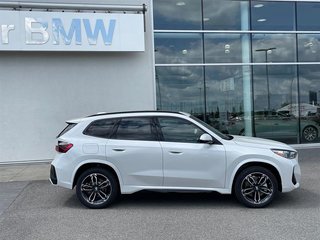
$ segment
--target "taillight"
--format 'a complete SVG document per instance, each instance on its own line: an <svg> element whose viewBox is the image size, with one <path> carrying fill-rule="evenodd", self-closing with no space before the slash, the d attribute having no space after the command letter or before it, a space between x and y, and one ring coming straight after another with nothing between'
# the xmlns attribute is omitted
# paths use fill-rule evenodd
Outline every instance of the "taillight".
<svg viewBox="0 0 320 240"><path fill-rule="evenodd" d="M73 144L71 143L60 141L58 141L58 146L57 144L55 148L57 152L64 153L68 152L68 150L70 150L73 146Z"/></svg>

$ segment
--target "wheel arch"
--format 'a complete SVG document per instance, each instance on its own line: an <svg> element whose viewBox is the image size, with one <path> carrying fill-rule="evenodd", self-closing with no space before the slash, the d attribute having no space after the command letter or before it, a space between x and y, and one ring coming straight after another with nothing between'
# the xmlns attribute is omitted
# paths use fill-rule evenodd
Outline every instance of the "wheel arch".
<svg viewBox="0 0 320 240"><path fill-rule="evenodd" d="M266 162L252 161L251 162L247 162L238 167L232 179L232 183L231 190L233 194L234 192L234 187L236 179L241 172L245 169L249 167L257 166L266 168L267 169L273 173L277 180L278 184L278 189L281 193L282 191L282 182L281 177L279 171L275 166L271 164Z"/></svg>
<svg viewBox="0 0 320 240"><path fill-rule="evenodd" d="M116 178L118 182L120 190L121 191L122 184L122 180L118 170L113 166L111 164L99 162L86 162L79 166L78 167L74 174L72 185L72 188L74 188L78 179L83 172L91 168L102 168L107 170L111 172Z"/></svg>

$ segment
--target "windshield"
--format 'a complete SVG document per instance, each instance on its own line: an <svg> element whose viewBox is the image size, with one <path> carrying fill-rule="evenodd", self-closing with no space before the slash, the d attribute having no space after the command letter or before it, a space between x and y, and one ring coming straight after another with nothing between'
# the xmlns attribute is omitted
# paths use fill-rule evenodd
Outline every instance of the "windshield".
<svg viewBox="0 0 320 240"><path fill-rule="evenodd" d="M196 121L207 128L211 131L217 135L221 138L225 140L231 140L233 137L229 135L226 135L222 133L213 127L201 120L191 115L190 118Z"/></svg>

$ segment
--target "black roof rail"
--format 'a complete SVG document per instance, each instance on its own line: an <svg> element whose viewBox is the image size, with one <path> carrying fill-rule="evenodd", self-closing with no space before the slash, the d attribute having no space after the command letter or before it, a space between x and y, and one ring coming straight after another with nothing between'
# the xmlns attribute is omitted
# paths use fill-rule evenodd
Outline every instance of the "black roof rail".
<svg viewBox="0 0 320 240"><path fill-rule="evenodd" d="M184 113L180 112L170 111L154 110L150 110L142 111L144 110L141 110L137 111L131 111L115 112L104 112L93 114L85 117L92 117L108 115L121 114L139 113L172 113L184 115Z"/></svg>

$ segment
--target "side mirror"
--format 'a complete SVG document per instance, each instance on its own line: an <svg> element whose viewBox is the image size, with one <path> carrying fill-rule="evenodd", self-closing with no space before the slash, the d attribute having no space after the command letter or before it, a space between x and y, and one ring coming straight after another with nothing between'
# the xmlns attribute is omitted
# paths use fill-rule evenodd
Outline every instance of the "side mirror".
<svg viewBox="0 0 320 240"><path fill-rule="evenodd" d="M202 143L212 144L214 143L213 139L209 134L205 133L201 135L199 139L199 142Z"/></svg>

